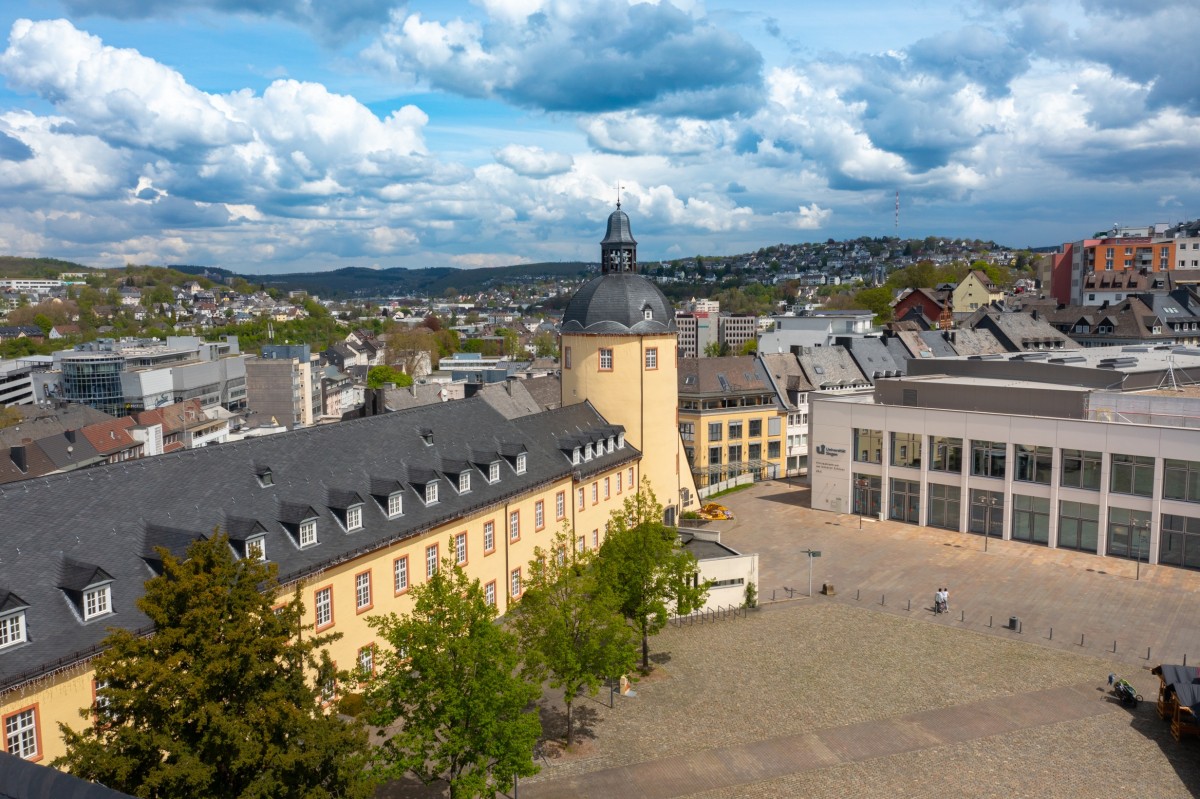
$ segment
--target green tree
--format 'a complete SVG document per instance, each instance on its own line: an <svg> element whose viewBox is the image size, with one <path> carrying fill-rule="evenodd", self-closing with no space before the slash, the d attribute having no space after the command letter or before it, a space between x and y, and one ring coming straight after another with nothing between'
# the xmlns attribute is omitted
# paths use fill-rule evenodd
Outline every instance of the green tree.
<svg viewBox="0 0 1200 799"><path fill-rule="evenodd" d="M34 316L33 323L40 328L43 334L48 334L54 325L53 321L46 315L40 313Z"/></svg>
<svg viewBox="0 0 1200 799"><path fill-rule="evenodd" d="M649 636L661 630L668 621L670 613L688 614L702 606L708 594L708 582L697 581L697 559L681 547L676 530L663 524L663 512L647 480L637 492L625 500L622 508L614 511L608 523L605 542L600 549L597 562L601 579L619 596L621 612L642 635L642 670L649 670Z"/></svg>
<svg viewBox="0 0 1200 799"><path fill-rule="evenodd" d="M730 345L726 342L718 342L714 341L706 344L704 351L704 357L721 357L729 355L731 350Z"/></svg>
<svg viewBox="0 0 1200 799"><path fill-rule="evenodd" d="M377 389L389 384L394 384L398 387L405 387L413 385L413 379L407 374L391 366L385 365L377 365L369 368L367 379L368 388Z"/></svg>
<svg viewBox="0 0 1200 799"><path fill-rule="evenodd" d="M854 304L859 307L871 310L875 315L875 322L879 324L891 321L893 315L892 302L892 292L884 287L862 289L854 295Z"/></svg>
<svg viewBox="0 0 1200 799"><path fill-rule="evenodd" d="M539 682L548 677L550 686L563 689L566 714L566 746L574 744L573 701L584 690L594 694L604 677L621 675L636 664L636 642L633 630L626 623L611 587L600 580L593 565L595 550L577 551L573 544L574 537L565 530L556 536L549 551L536 547L521 601L508 616L520 641L525 674Z"/></svg>
<svg viewBox="0 0 1200 799"><path fill-rule="evenodd" d="M540 332L534 338L533 342L537 357L558 357L559 351L558 341L554 335L548 332Z"/></svg>
<svg viewBox="0 0 1200 799"><path fill-rule="evenodd" d="M106 650L93 662L101 699L80 713L91 724L80 733L60 724L68 752L52 764L76 775L137 796L163 798L367 797L372 790L364 772L366 737L364 728L323 713L311 678L321 666L314 655L333 637L301 635L302 604L298 595L276 609L276 566L253 559L235 560L225 534L193 542L183 561L160 549L163 572L147 582L137 607L152 621L156 632L145 638L123 629L113 630L105 641Z"/></svg>
<svg viewBox="0 0 1200 799"><path fill-rule="evenodd" d="M757 339L748 339L739 349L739 354L744 356L747 355L755 355L757 352L758 343Z"/></svg>
<svg viewBox="0 0 1200 799"><path fill-rule="evenodd" d="M451 799L485 796L511 789L515 777L537 773L531 757L541 729L536 709L532 707L541 690L518 674L517 636L494 623L496 608L487 602L479 580L469 580L447 557L429 581L413 588L413 613L403 616L392 613L367 620L391 649L381 653L381 669L365 693L371 722L383 728L403 719L403 726L380 745L376 774L391 779L411 773L427 785L439 780L448 781Z"/></svg>

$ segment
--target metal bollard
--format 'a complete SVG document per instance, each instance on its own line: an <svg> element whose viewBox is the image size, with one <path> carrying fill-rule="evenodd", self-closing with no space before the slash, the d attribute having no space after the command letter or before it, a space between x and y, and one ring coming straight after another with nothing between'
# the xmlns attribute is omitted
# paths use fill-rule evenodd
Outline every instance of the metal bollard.
<svg viewBox="0 0 1200 799"><path fill-rule="evenodd" d="M885 606L886 604L886 596L885 594L881 594L881 606Z"/></svg>
<svg viewBox="0 0 1200 799"><path fill-rule="evenodd" d="M993 616L989 615L989 622L988 624L989 628L993 627Z"/></svg>
<svg viewBox="0 0 1200 799"><path fill-rule="evenodd" d="M1084 644L1085 637L1083 633L1081 633L1081 640L1079 645L1082 647L1086 644Z"/></svg>
<svg viewBox="0 0 1200 799"><path fill-rule="evenodd" d="M1117 643L1114 639L1112 652L1115 654L1117 651Z"/></svg>
<svg viewBox="0 0 1200 799"><path fill-rule="evenodd" d="M860 601L860 589L856 589L856 601Z"/></svg>
<svg viewBox="0 0 1200 799"><path fill-rule="evenodd" d="M1148 662L1151 658L1151 647L1147 646L1147 654L1146 659Z"/></svg>
<svg viewBox="0 0 1200 799"><path fill-rule="evenodd" d="M1051 626L1049 629L1049 640L1053 641L1053 629Z"/></svg>
<svg viewBox="0 0 1200 799"><path fill-rule="evenodd" d="M911 611L911 599L907 600L907 605L906 610Z"/></svg>
<svg viewBox="0 0 1200 799"><path fill-rule="evenodd" d="M965 622L965 610L961 610L960 613L960 622Z"/></svg>

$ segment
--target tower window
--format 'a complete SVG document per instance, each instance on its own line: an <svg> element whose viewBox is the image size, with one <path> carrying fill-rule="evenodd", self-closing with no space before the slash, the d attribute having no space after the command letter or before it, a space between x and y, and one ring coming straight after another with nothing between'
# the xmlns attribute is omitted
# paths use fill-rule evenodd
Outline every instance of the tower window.
<svg viewBox="0 0 1200 799"><path fill-rule="evenodd" d="M601 348L599 351L599 369L602 371L612 371L613 367L613 350L610 348Z"/></svg>
<svg viewBox="0 0 1200 799"><path fill-rule="evenodd" d="M644 320L652 320L653 316L652 310L648 307L643 310Z"/></svg>
<svg viewBox="0 0 1200 799"><path fill-rule="evenodd" d="M563 348L563 360L565 369L572 369L572 348L568 346Z"/></svg>
<svg viewBox="0 0 1200 799"><path fill-rule="evenodd" d="M648 348L645 352L645 370L653 370L657 369L657 348Z"/></svg>

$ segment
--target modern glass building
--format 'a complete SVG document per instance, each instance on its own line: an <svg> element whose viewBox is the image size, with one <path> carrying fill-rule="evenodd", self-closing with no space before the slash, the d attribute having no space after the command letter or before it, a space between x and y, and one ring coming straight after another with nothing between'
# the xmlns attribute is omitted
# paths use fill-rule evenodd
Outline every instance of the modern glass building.
<svg viewBox="0 0 1200 799"><path fill-rule="evenodd" d="M62 357L62 382L63 398L69 401L82 403L115 416L125 416L126 411L120 375L125 370L125 357L118 353L70 353Z"/></svg>

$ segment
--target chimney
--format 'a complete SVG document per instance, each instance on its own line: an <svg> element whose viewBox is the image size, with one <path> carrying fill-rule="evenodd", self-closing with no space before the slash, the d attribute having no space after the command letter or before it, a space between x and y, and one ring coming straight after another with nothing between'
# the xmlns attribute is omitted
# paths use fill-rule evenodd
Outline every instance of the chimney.
<svg viewBox="0 0 1200 799"><path fill-rule="evenodd" d="M72 444L76 443L76 437L77 431L73 429L67 429L64 434L68 442Z"/></svg>
<svg viewBox="0 0 1200 799"><path fill-rule="evenodd" d="M10 448L10 457L14 465L23 473L28 471L27 451L25 445L15 445Z"/></svg>

